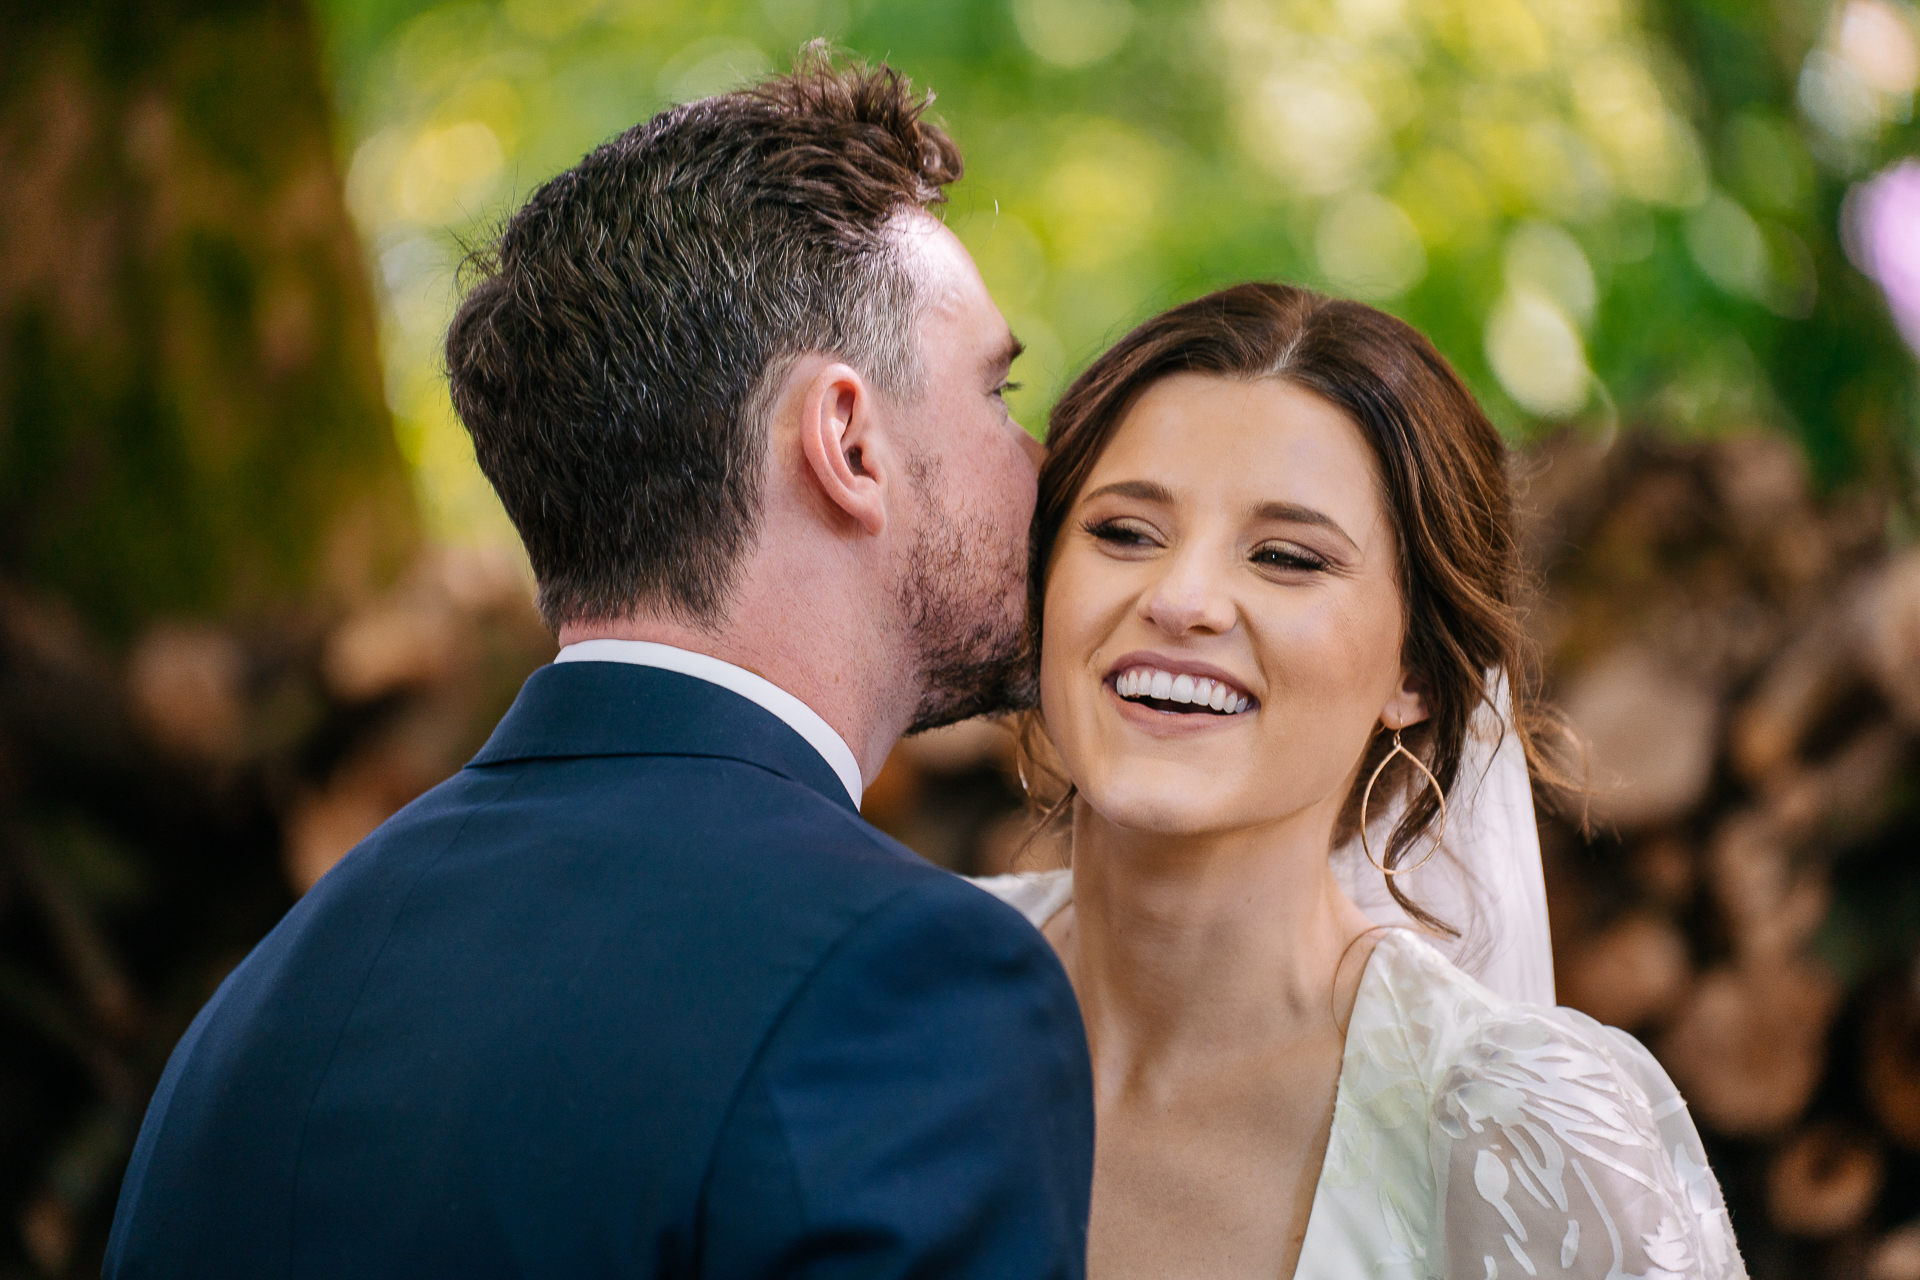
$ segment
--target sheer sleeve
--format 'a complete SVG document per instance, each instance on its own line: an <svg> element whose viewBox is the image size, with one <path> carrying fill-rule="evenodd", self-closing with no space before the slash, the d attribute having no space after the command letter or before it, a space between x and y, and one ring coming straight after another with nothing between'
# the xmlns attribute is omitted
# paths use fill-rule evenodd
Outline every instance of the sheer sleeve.
<svg viewBox="0 0 1920 1280"><path fill-rule="evenodd" d="M1685 1106L1666 1074L1638 1042L1569 1009L1513 1009L1478 1027L1435 1094L1430 1151L1442 1210L1441 1227L1451 1280L1494 1280L1499 1277L1645 1278L1649 1280L1746 1280L1722 1197Z"/></svg>

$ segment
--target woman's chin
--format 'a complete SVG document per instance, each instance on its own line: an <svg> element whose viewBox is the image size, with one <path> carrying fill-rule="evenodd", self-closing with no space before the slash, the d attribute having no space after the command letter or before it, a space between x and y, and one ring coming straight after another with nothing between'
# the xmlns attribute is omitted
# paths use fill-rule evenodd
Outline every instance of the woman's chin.
<svg viewBox="0 0 1920 1280"><path fill-rule="evenodd" d="M1201 836L1243 825L1236 820L1238 806L1233 805L1217 785L1202 787L1180 787L1160 778L1151 785L1141 786L1116 782L1090 788L1083 786L1080 795L1097 816L1107 824L1125 831L1173 837Z"/></svg>

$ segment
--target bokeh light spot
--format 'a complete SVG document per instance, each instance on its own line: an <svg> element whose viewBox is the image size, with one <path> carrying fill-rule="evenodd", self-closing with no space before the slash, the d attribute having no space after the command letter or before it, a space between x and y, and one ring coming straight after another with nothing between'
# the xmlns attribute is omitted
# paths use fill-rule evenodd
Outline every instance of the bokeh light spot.
<svg viewBox="0 0 1920 1280"><path fill-rule="evenodd" d="M1857 267L1880 284L1903 337L1920 354L1920 162L1905 159L1854 190L1848 196L1845 215L1848 250Z"/></svg>
<svg viewBox="0 0 1920 1280"><path fill-rule="evenodd" d="M1489 363L1502 386L1521 407L1534 414L1551 417L1570 415L1586 405L1593 381L1582 342L1571 319L1551 298L1528 289L1509 289L1493 309L1486 325L1485 346Z"/></svg>
<svg viewBox="0 0 1920 1280"><path fill-rule="evenodd" d="M1883 0L1850 0L1841 12L1836 42L1838 52L1866 86L1884 95L1911 97L1920 81L1920 49L1917 45L1912 15Z"/></svg>
<svg viewBox="0 0 1920 1280"><path fill-rule="evenodd" d="M441 224L472 215L492 191L504 168L504 152L494 131L484 122L468 120L442 128L430 128L420 133L405 157L398 176L397 207L407 217L422 224Z"/></svg>
<svg viewBox="0 0 1920 1280"><path fill-rule="evenodd" d="M1043 60L1068 69L1087 66L1107 59L1124 44L1134 22L1134 10L1129 0L1013 0L1012 10L1017 29L1026 46Z"/></svg>
<svg viewBox="0 0 1920 1280"><path fill-rule="evenodd" d="M1081 120L1066 127L1057 160L1043 187L1046 229L1060 261L1071 267L1089 268L1114 261L1141 246L1154 226L1168 167L1157 143L1124 125L1108 120Z"/></svg>
<svg viewBox="0 0 1920 1280"><path fill-rule="evenodd" d="M657 79L658 95L664 102L678 104L695 101L731 90L766 75L771 65L765 53L751 43L726 37L710 37L694 41L677 52L662 68Z"/></svg>
<svg viewBox="0 0 1920 1280"><path fill-rule="evenodd" d="M1562 227L1533 221L1516 228L1509 237L1504 256L1504 272L1507 285L1512 289L1533 292L1551 299L1582 327L1591 321L1597 299L1596 283L1590 262L1577 242Z"/></svg>
<svg viewBox="0 0 1920 1280"><path fill-rule="evenodd" d="M1349 186L1379 151L1386 138L1381 122L1366 94L1332 67L1306 65L1271 74L1259 86L1244 129L1251 153L1305 194L1330 195Z"/></svg>
<svg viewBox="0 0 1920 1280"><path fill-rule="evenodd" d="M1690 253L1707 277L1727 293L1754 298L1765 297L1768 281L1768 248L1764 234L1744 206L1718 191L1688 217L1685 236Z"/></svg>
<svg viewBox="0 0 1920 1280"><path fill-rule="evenodd" d="M1426 275L1427 259L1415 225L1401 207L1371 192L1355 193L1329 205L1320 219L1315 241L1318 264L1335 291L1374 301L1388 300L1403 294Z"/></svg>

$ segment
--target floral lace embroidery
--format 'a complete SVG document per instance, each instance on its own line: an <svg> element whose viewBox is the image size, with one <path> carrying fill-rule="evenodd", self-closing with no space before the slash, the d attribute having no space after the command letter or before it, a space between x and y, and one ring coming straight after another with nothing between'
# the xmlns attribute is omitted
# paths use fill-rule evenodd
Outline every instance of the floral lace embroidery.
<svg viewBox="0 0 1920 1280"><path fill-rule="evenodd" d="M1744 1280L1745 1274L1718 1186L1683 1102L1659 1066L1639 1043L1572 1010L1510 1004L1475 984L1414 936L1399 933L1379 943L1355 1005L1326 1160L1298 1276L1339 1275L1341 1260L1367 1260L1371 1273L1427 1280L1496 1280L1500 1277L1591 1277L1595 1280Z"/></svg>

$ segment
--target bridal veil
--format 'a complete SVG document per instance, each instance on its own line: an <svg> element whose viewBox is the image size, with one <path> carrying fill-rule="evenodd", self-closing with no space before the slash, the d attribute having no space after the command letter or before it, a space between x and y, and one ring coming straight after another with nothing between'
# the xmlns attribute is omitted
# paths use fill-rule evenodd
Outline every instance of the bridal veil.
<svg viewBox="0 0 1920 1280"><path fill-rule="evenodd" d="M1424 866L1401 877L1401 890L1433 915L1461 931L1458 939L1433 935L1405 912L1389 893L1384 876L1367 860L1357 836L1333 851L1333 869L1346 894L1377 924L1411 926L1462 970L1501 996L1524 1003L1550 1005L1556 1002L1543 870L1529 773L1522 745L1509 728L1513 718L1512 694L1503 672L1490 672L1487 698L1471 717L1441 848ZM1369 823L1369 837L1380 846L1404 811L1405 799L1398 796Z"/></svg>

